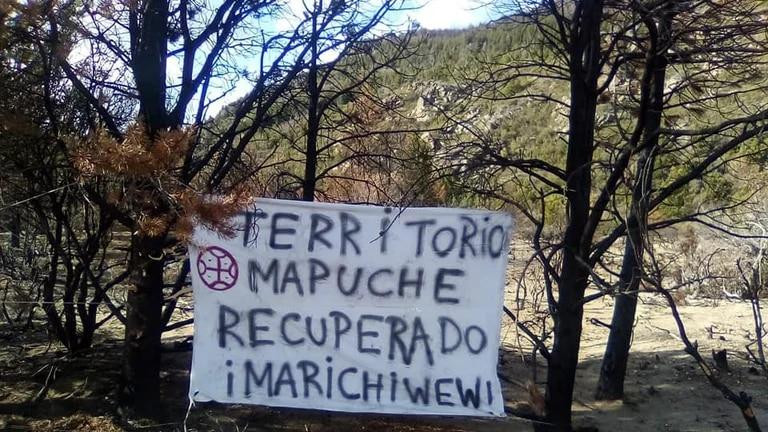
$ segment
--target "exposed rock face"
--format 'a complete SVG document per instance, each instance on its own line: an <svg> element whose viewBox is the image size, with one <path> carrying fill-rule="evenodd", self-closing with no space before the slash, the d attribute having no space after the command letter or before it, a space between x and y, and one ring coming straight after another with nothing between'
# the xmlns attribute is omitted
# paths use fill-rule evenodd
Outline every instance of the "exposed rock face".
<svg viewBox="0 0 768 432"><path fill-rule="evenodd" d="M461 92L457 86L433 81L428 81L414 84L412 91L417 95L416 103L411 113L412 116L420 121L425 121L438 112L438 107L448 107L452 104L458 101Z"/></svg>

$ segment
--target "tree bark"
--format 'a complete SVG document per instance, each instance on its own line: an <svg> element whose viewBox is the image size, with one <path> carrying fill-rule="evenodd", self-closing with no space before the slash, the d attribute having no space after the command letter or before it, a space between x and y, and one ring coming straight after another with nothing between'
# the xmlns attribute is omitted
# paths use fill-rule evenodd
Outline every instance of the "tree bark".
<svg viewBox="0 0 768 432"><path fill-rule="evenodd" d="M570 63L570 93L571 99L566 167L566 194L568 218L563 244L563 257L558 286L559 294L554 313L554 342L548 367L545 402L546 410L545 423L537 424L536 430L570 431L573 394L582 328L583 308L582 302L590 273L584 264L588 253L588 240L583 237L589 217L592 180L591 175L591 163L593 159L595 119L597 103L597 79L599 75L600 45L600 32L603 10L603 1L585 2L579 4L574 21L578 21L580 30L575 34L569 47Z"/></svg>
<svg viewBox="0 0 768 432"><path fill-rule="evenodd" d="M302 199L305 201L314 201L317 181L317 166L318 152L317 147L319 131L319 120L317 110L318 103L317 92L317 70L314 64L310 69L308 76L309 84L309 101L308 124L306 141L305 166L302 191Z"/></svg>
<svg viewBox="0 0 768 432"><path fill-rule="evenodd" d="M653 153L656 146L655 144L645 150L637 163L637 171L630 212L627 222L628 234L624 249L622 265L619 277L618 293L615 300L609 336L601 368L595 397L599 400L611 400L622 399L624 392L624 382L628 361L638 297L638 291L642 274L642 264L645 240L647 235L646 229L650 191L655 157ZM654 121L658 127L661 121Z"/></svg>
<svg viewBox="0 0 768 432"><path fill-rule="evenodd" d="M140 232L132 237L130 266L133 285L127 295L126 327L125 332L125 353L123 367L123 383L121 390L121 403L132 414L140 416L155 416L159 398L159 383L164 273L164 251L165 235L150 236ZM154 140L159 131L180 126L172 123L166 107L166 62L170 13L168 0L145 0L144 6L131 12L130 21L132 67L140 104L139 118L143 121L150 140ZM135 221L140 216L157 216L165 214L169 209L161 203L149 202L134 209ZM151 197L154 190L153 185L144 180L137 183L136 188Z"/></svg>
<svg viewBox="0 0 768 432"><path fill-rule="evenodd" d="M624 385L636 312L639 286L642 275L644 244L647 237L647 222L653 178L655 155L658 144L664 106L664 91L667 65L666 54L670 40L671 14L668 9L663 15L658 25L659 43L659 52L654 55L651 61L652 73L650 100L644 131L643 151L637 163L637 170L630 211L627 221L627 234L619 280L619 292L615 300L609 336L605 351L595 396L599 400L616 400L624 397Z"/></svg>
<svg viewBox="0 0 768 432"><path fill-rule="evenodd" d="M307 78L307 86L308 104L307 131L305 155L305 169L302 188L302 199L305 201L314 201L317 181L318 138L319 134L320 120L318 111L320 95L320 90L318 87L318 67L317 63L318 47L318 39L317 14L319 10L322 10L322 1L315 4L312 17L311 52L310 65Z"/></svg>
<svg viewBox="0 0 768 432"><path fill-rule="evenodd" d="M648 192L651 185L651 175L653 168L653 157L649 151L637 162L638 172L638 182L635 187L631 212L628 222L628 236L625 246L619 280L619 292L615 300L609 336L601 368L595 397L599 400L613 400L622 398L624 393L624 381L629 355L638 296L637 292L641 276L646 224L648 199ZM643 179L643 172L648 173Z"/></svg>
<svg viewBox="0 0 768 432"><path fill-rule="evenodd" d="M146 4L140 16L131 13L131 34L132 68L140 104L140 116L144 121L150 135L154 135L158 131L170 125L166 107L166 64L168 33L169 9L169 0L145 0Z"/></svg>
<svg viewBox="0 0 768 432"><path fill-rule="evenodd" d="M156 414L159 398L160 351L162 330L163 278L164 271L162 239L143 237L136 235L133 240L132 251L132 275L133 285L127 296L127 309L125 333L125 356L123 366L123 387L122 391L123 405L132 409L134 414L142 416L152 416Z"/></svg>
<svg viewBox="0 0 768 432"><path fill-rule="evenodd" d="M576 261L575 254L567 254L562 266L569 270L561 272L560 297L558 304L557 317L554 330L555 338L550 360L548 364L545 404L546 408L545 420L548 424L536 430L548 431L571 431L572 403L582 328L583 308L578 304L583 297L587 282L587 273L581 269L581 264Z"/></svg>

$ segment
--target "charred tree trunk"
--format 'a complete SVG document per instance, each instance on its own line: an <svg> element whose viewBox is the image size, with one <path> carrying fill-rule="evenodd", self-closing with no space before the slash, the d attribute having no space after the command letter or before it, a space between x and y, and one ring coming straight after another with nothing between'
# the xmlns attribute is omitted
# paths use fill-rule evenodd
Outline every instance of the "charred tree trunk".
<svg viewBox="0 0 768 432"><path fill-rule="evenodd" d="M672 16L667 10L659 23L659 52L654 54L651 59L652 74L649 109L645 117L643 151L637 163L637 170L629 215L627 219L627 234L619 280L619 291L615 300L609 336L601 368L595 397L600 400L612 400L621 399L624 394L624 385L636 311L639 287L642 274L644 243L647 236L647 221L653 177L655 154L658 144L664 104L664 90L667 65L666 54L669 39Z"/></svg>
<svg viewBox="0 0 768 432"><path fill-rule="evenodd" d="M168 33L169 7L169 0L145 0L144 8L140 13L132 12L130 18L131 33L132 68L140 105L140 117L144 122L150 135L168 126L169 118L166 107L166 64Z"/></svg>
<svg viewBox="0 0 768 432"><path fill-rule="evenodd" d="M567 271L561 272L560 295L554 332L555 338L553 347L548 365L545 403L546 409L546 415L545 420L548 424L536 429L546 431L570 431L573 394L582 328L583 307L578 304L583 298L587 283L588 273L582 270L575 253L567 252L562 265Z"/></svg>
<svg viewBox="0 0 768 432"><path fill-rule="evenodd" d="M305 161L305 169L302 188L302 199L305 201L314 201L317 181L318 141L320 122L320 116L318 111L320 95L320 90L318 86L318 67L317 63L318 43L317 11L322 9L322 0L313 10L312 22L311 47L311 55L310 66L307 77L308 110L308 114Z"/></svg>
<svg viewBox="0 0 768 432"><path fill-rule="evenodd" d="M318 149L319 119L317 114L318 98L316 97L317 89L316 76L317 78L317 69L313 64L308 75L310 92L307 135L306 140L306 156L302 193L302 199L305 201L314 201L317 181L316 177L317 175Z"/></svg>
<svg viewBox="0 0 768 432"><path fill-rule="evenodd" d="M133 285L127 296L127 306L125 338L125 355L123 367L123 403L140 415L153 415L159 398L160 347L161 345L164 266L163 259L163 239L143 237L137 234L132 240L132 267Z"/></svg>
<svg viewBox="0 0 768 432"><path fill-rule="evenodd" d="M601 368L595 397L599 400L613 400L623 398L624 382L627 366L637 303L637 292L641 278L648 200L648 192L651 186L651 180L654 158L649 148L637 163L638 175L633 193L633 200L628 221L628 237L625 244L619 280L619 292L615 300L609 336Z"/></svg>
<svg viewBox="0 0 768 432"><path fill-rule="evenodd" d="M122 405L138 416L152 416L156 414L159 398L159 383L164 273L164 250L165 236L150 236L140 232L131 238L131 277L133 285L127 296L125 340L125 350L121 396ZM135 10L130 14L132 66L140 103L140 115L150 139L154 140L158 132L177 125L172 124L166 108L166 61L168 37L169 0L146 0L143 8ZM160 216L169 209L148 199L147 207L135 208L135 214L151 217ZM154 186L144 181L136 185L137 189L151 196Z"/></svg>
<svg viewBox="0 0 768 432"><path fill-rule="evenodd" d="M63 234L62 236L63 226L61 220L56 220L56 224L54 228L48 230L50 248L49 252L51 261L48 273L43 284L42 292L43 306L42 306L47 318L49 329L53 332L57 339L66 346L67 337L66 332L62 323L60 312L57 310L54 297L61 257L57 246L62 244Z"/></svg>
<svg viewBox="0 0 768 432"><path fill-rule="evenodd" d="M583 311L582 302L587 285L589 272L584 264L588 251L588 244L583 237L589 217L592 180L591 172L594 144L595 116L597 104L597 79L599 75L600 35L603 7L602 1L580 3L573 21L578 21L580 30L575 34L569 47L570 63L570 93L571 99L566 167L567 184L566 192L568 220L563 242L563 260L558 283L559 294L554 313L554 343L547 371L545 424L538 426L538 430L571 431L571 416L573 392L581 338Z"/></svg>

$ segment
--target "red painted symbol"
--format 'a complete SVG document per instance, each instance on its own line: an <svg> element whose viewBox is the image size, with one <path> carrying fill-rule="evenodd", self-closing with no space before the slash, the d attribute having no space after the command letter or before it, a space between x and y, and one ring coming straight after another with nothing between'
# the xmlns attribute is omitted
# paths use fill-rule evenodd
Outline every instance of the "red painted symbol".
<svg viewBox="0 0 768 432"><path fill-rule="evenodd" d="M197 263L197 267L200 278L207 287L213 290L222 291L230 289L236 283L238 276L238 266L234 257L227 251L222 248L215 246L211 246L201 251L198 257Z"/></svg>

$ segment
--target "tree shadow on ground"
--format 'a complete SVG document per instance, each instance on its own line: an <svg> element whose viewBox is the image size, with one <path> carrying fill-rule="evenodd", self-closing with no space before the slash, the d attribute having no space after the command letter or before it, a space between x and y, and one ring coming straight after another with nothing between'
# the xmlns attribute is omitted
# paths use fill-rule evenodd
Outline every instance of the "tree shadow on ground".
<svg viewBox="0 0 768 432"><path fill-rule="evenodd" d="M126 422L121 419L116 400L122 352L122 341L108 340L99 343L89 350L75 355L49 349L42 343L35 347L12 345L0 349L0 430L93 430L93 424L85 420L82 426L57 427L56 419L70 419L74 416L107 418L117 430L182 431L189 404L187 396L191 352L174 350L179 347L172 341L167 345L171 350L165 353L162 378L162 398L159 417L150 421ZM578 368L574 408L574 426L588 430L614 431L621 430L715 431L724 430L744 430L738 411L707 383L693 361L680 350L632 354L627 379L627 399L623 402L596 402L592 396L600 364L599 359L585 359ZM245 405L226 405L214 403L197 403L189 412L186 422L187 431L289 431L312 432L381 431L532 431L531 422L516 415L528 416L532 414L528 385L532 377L533 362L516 350L506 349L500 353L500 370L508 418L479 418L335 413L306 409L290 409ZM768 395L764 377L750 372L750 366L743 360L731 357L731 371L722 378L736 389L746 391L755 398L754 405L759 419L765 418ZM56 369L46 395L36 403L29 403L44 385L51 367ZM546 375L545 367L539 363L537 375L542 382ZM9 349L19 351L8 354Z"/></svg>
<svg viewBox="0 0 768 432"><path fill-rule="evenodd" d="M710 385L693 359L683 351L681 343L681 349L631 353L625 384L625 397L623 401L597 401L594 397L602 359L593 357L581 360L577 370L573 409L574 428L586 430L618 431L742 431L747 428L736 405L724 399L720 392ZM765 376L742 357L731 353L729 357L730 371L715 371L721 379L735 391L744 391L753 397L753 407L759 421L768 422L768 388ZM526 386L531 380L533 366L529 359L522 360L520 354L513 351L504 351L500 365L502 380L507 382L504 394L508 409L526 410L529 398ZM538 363L538 387L543 392L546 375L546 365Z"/></svg>

